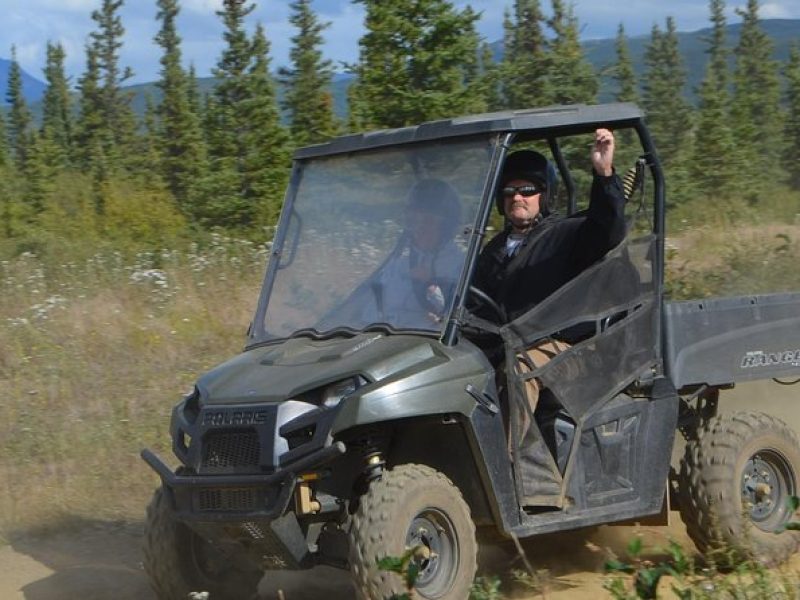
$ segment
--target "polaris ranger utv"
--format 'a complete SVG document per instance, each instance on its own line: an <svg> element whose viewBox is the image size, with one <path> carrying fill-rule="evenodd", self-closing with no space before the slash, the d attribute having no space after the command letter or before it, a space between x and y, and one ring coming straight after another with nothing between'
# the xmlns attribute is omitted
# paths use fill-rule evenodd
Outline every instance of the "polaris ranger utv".
<svg viewBox="0 0 800 600"><path fill-rule="evenodd" d="M702 551L723 546L773 564L787 558L798 546L797 532L776 533L792 517L788 499L799 492L800 444L789 426L761 412L716 415L718 391L739 381L800 375L800 293L672 302L663 299L665 198L664 174L640 110L631 104L556 107L471 116L340 138L298 151L258 304L243 352L199 378L193 391L174 408L171 424L172 448L181 465L175 472L148 449L141 454L162 480L147 511L144 565L160 598L174 600L204 589L215 600L252 597L265 569L306 569L323 563L352 571L357 596L381 600L404 590L399 576L379 570L377 560L410 552L420 571L415 586L420 598L464 600L475 574L478 534L524 537L659 514L674 495L691 536ZM627 237L619 246L524 315L508 323L486 293L470 284L477 258L490 226L499 171L511 147L534 147L547 153L558 173L560 211L580 215L588 181L588 141L599 126L616 131L619 155L634 146L626 209ZM445 222L449 256L428 269L430 281L411 281L396 264L414 265L414 230ZM541 369L523 369L517 356L538 342L577 328L584 334ZM505 366L496 370L474 339L495 335L505 354ZM432 207L426 220L408 218L411 203L447 208L446 219ZM524 383L535 377L544 390L537 406L529 406ZM671 470L671 455L678 431L687 443L681 466ZM532 458L517 433L524 421L541 452ZM472 306L490 307L496 319L477 318ZM433 180L426 198L411 194Z"/></svg>

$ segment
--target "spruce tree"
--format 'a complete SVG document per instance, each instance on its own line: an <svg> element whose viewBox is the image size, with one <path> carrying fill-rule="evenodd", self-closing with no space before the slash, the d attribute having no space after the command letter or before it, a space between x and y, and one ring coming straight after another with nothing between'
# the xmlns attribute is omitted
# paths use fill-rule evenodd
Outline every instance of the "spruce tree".
<svg viewBox="0 0 800 600"><path fill-rule="evenodd" d="M640 104L640 96L638 90L636 75L631 57L623 24L619 23L615 43L615 52L616 60L609 73L616 84L615 101ZM615 163L622 166L621 171L632 167L641 151L640 145L634 132L630 130L625 130L620 133L617 148Z"/></svg>
<svg viewBox="0 0 800 600"><path fill-rule="evenodd" d="M44 210L47 201L55 189L57 172L63 165L53 160L61 155L60 149L52 138L44 135L34 133L32 139L24 169L24 184L23 195L27 209L25 216L28 221L34 221L36 216Z"/></svg>
<svg viewBox="0 0 800 600"><path fill-rule="evenodd" d="M203 112L195 67L191 63L187 75L187 83L186 90L189 107L191 111L202 126L203 118Z"/></svg>
<svg viewBox="0 0 800 600"><path fill-rule="evenodd" d="M487 102L481 93L483 82L477 75L479 40L475 27L478 16L470 7L457 11L450 2L443 0L354 0L366 7L366 32L359 41L359 62L352 69L357 78L350 90L351 127L359 129L405 126L423 121L451 117L484 110Z"/></svg>
<svg viewBox="0 0 800 600"><path fill-rule="evenodd" d="M554 34L550 44L548 77L549 81L548 87L551 92L550 102L556 104L595 103L599 85L596 74L590 63L586 61L580 44L578 21L572 6L566 6L562 0L552 0L553 15L548 23Z"/></svg>
<svg viewBox="0 0 800 600"><path fill-rule="evenodd" d="M699 91L699 106L694 144L693 158L691 162L691 173L695 189L706 197L725 196L735 188L737 169L736 156L729 112L730 102L728 64L728 50L725 45L726 37L725 0L710 0L712 33L708 40L708 60L705 77Z"/></svg>
<svg viewBox="0 0 800 600"><path fill-rule="evenodd" d="M247 82L247 71L252 59L250 43L245 30L244 21L256 6L252 4L247 5L246 0L223 0L223 10L217 12L225 27L223 37L226 45L213 73L218 80L207 106L207 131L210 152L217 161L229 159L232 167L240 145L240 134L246 124L241 122L241 103L248 97Z"/></svg>
<svg viewBox="0 0 800 600"><path fill-rule="evenodd" d="M544 17L538 0L515 0L513 6L513 16L506 11L504 18L504 54L500 68L501 90L504 108L519 109L545 105L553 101L547 76L549 71L548 54L548 45L543 31Z"/></svg>
<svg viewBox="0 0 800 600"><path fill-rule="evenodd" d="M5 119L1 114L0 116L0 168L6 167L10 162L8 148L8 140Z"/></svg>
<svg viewBox="0 0 800 600"><path fill-rule="evenodd" d="M43 108L40 135L44 140L40 145L40 150L51 156L44 159L53 166L66 167L72 154L73 132L71 98L68 80L64 70L65 51L60 43L47 43L47 60L44 73L47 86L42 103Z"/></svg>
<svg viewBox="0 0 800 600"><path fill-rule="evenodd" d="M664 34L658 24L653 24L649 42L645 47L644 58L645 69L643 73L641 86L642 94L642 104L647 114L647 119L650 123L651 134L655 131L664 119L659 110L661 99L660 95L663 94L668 85L666 73L666 67L662 58Z"/></svg>
<svg viewBox="0 0 800 600"><path fill-rule="evenodd" d="M730 53L726 45L726 36L727 26L725 14L725 0L710 0L710 19L712 23L712 35L707 39L708 45L707 53L709 56L708 69L714 73L714 78L718 83L720 91L724 91L726 97L728 96L729 74L728 58Z"/></svg>
<svg viewBox="0 0 800 600"><path fill-rule="evenodd" d="M650 43L646 46L645 57L646 70L643 77L642 94L642 102L647 114L647 120L662 160L666 165L675 160L686 145L691 128L691 107L684 96L686 76L682 58L679 51L677 35L673 17L667 17L666 29L663 33L657 25L653 26Z"/></svg>
<svg viewBox="0 0 800 600"><path fill-rule="evenodd" d="M218 80L212 97L207 98L206 115L206 128L209 144L210 171L203 185L203 217L205 222L212 225L248 227L270 224L277 212L288 175L288 152L286 134L280 123L274 84L269 74L269 45L262 28L258 27L252 41L248 39L243 20L255 8L242 0L223 0L223 10L218 12L225 26L224 37L226 44L214 73Z"/></svg>
<svg viewBox="0 0 800 600"><path fill-rule="evenodd" d="M163 153L165 149L163 123L159 117L162 105L155 103L151 94L147 91L144 96L145 108L141 131L137 138L137 145L136 172L148 174L149 178L148 182L153 184L153 174L161 173L169 188L169 183L164 172L166 161ZM179 204L179 208L185 210L185 205Z"/></svg>
<svg viewBox="0 0 800 600"><path fill-rule="evenodd" d="M660 157L666 169L671 185L671 198L672 202L686 200L690 192L688 179L687 164L690 152L692 109L684 95L686 79L685 71L679 50L674 18L668 17L666 21L666 30L662 32L657 25L653 26L650 43L646 46L645 59L646 70L643 77L642 94L642 102L646 112L646 117Z"/></svg>
<svg viewBox="0 0 800 600"><path fill-rule="evenodd" d="M92 110L99 113L102 121L99 125L98 140L92 140L92 146L99 142L108 167L114 171L126 166L128 159L135 159L134 152L136 129L136 120L130 104L132 97L130 92L123 91L122 86L133 74L129 68L123 69L119 63L119 53L122 46L122 38L125 31L118 13L124 0L102 0L101 8L92 12L92 19L97 23L97 30L90 33L90 46L97 64L99 92L96 99L98 104Z"/></svg>
<svg viewBox="0 0 800 600"><path fill-rule="evenodd" d="M253 58L247 81L248 97L244 105L248 126L243 137L244 151L242 186L243 195L253 204L257 225L271 225L277 222L289 173L291 148L285 128L281 124L275 85L269 70L270 60L269 54L270 46L262 26L258 24L253 37L251 49Z"/></svg>
<svg viewBox="0 0 800 600"><path fill-rule="evenodd" d="M736 62L733 76L734 88L732 107L732 119L735 126L735 136L742 171L747 173L750 180L773 181L779 179L781 172L780 166L781 146L777 141L782 139L782 125L780 117L780 92L777 63L772 59L773 43L760 26L758 14L759 4L757 0L748 0L745 10L737 9L737 13L742 19L739 41L735 51ZM753 199L757 197L758 190L754 190Z"/></svg>
<svg viewBox="0 0 800 600"><path fill-rule="evenodd" d="M23 170L30 147L32 143L31 130L32 115L23 94L21 70L16 58L16 48L12 46L11 54L12 58L9 70L6 99L10 107L8 115L8 143L13 152L17 168Z"/></svg>
<svg viewBox="0 0 800 600"><path fill-rule="evenodd" d="M157 0L157 17L161 22L161 28L155 39L162 49L160 78L156 85L163 91L161 101L151 118L147 129L155 139L155 148L148 150L152 159L160 158L160 170L168 187L182 212L188 216L195 216L196 208L193 204L196 197L196 186L205 174L206 160L206 150L197 113L193 110L189 86L193 85L181 65L180 37L177 32L175 22L179 12L178 0Z"/></svg>
<svg viewBox="0 0 800 600"><path fill-rule="evenodd" d="M617 34L615 40L615 46L616 62L612 70L612 76L617 85L617 89L614 98L619 102L628 102L637 103L640 101L637 84L636 76L627 42L623 23L618 24Z"/></svg>
<svg viewBox="0 0 800 600"><path fill-rule="evenodd" d="M106 158L105 151L107 144L103 138L107 131L102 108L102 97L100 83L100 69L96 50L90 45L86 46L86 67L78 82L79 100L79 114L75 130L74 161L84 169L92 172L96 180L104 180L109 169Z"/></svg>
<svg viewBox="0 0 800 600"><path fill-rule="evenodd" d="M44 210L46 204L56 187L58 174L70 164L72 148L72 123L70 90L64 70L65 53L61 44L47 43L47 60L44 72L47 85L42 103L42 124L38 133L34 135L23 171L24 179L24 196L26 204L29 208L28 217L33 218Z"/></svg>
<svg viewBox="0 0 800 600"><path fill-rule="evenodd" d="M338 128L333 109L333 97L331 91L331 84L333 72L331 60L323 60L320 47L323 42L322 33L329 23L320 23L311 8L311 0L296 0L289 5L293 12L289 20L299 31L292 39L293 45L290 52L292 67L279 70L286 90L282 107L288 112L293 143L298 146L322 142L337 134Z"/></svg>
<svg viewBox="0 0 800 600"><path fill-rule="evenodd" d="M784 162L788 172L790 185L795 189L800 189L800 44L794 44L790 51L789 59L785 68L785 74L787 82L787 111L786 134L787 141Z"/></svg>
<svg viewBox="0 0 800 600"><path fill-rule="evenodd" d="M488 43L484 42L481 45L479 66L480 70L483 90L483 95L486 101L486 106L489 111L498 111L505 108L505 103L502 97L501 91L502 81L502 65L494 63L492 48Z"/></svg>

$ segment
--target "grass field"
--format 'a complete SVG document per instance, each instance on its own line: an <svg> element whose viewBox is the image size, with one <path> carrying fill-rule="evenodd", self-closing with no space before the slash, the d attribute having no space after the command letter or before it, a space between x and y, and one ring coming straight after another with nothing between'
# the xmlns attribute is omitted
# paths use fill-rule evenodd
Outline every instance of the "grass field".
<svg viewBox="0 0 800 600"><path fill-rule="evenodd" d="M267 253L250 243L217 238L202 253L195 249L136 255L127 259L118 254L94 256L80 262L45 264L29 254L0 265L0 388L4 392L0 401L5 417L0 424L0 475L6 483L0 492L0 532L6 535L18 529L39 528L77 517L139 518L157 479L138 457L142 447L154 448L169 458L168 422L171 408L191 386L197 374L240 350L264 270Z"/></svg>

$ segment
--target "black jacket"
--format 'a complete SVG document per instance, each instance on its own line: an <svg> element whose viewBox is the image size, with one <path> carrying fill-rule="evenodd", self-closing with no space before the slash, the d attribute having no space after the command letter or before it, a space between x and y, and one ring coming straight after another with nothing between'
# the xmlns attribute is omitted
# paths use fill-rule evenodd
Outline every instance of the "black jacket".
<svg viewBox="0 0 800 600"><path fill-rule="evenodd" d="M493 238L482 251L478 259L473 284L487 294L504 309L509 321L526 312L599 259L622 241L625 235L624 206L625 202L621 180L615 174L608 177L594 175L589 206L586 211L567 218L551 215L544 218L532 228L513 257L506 256L506 240L510 232L510 227ZM488 310L475 309L477 315L493 320L497 320Z"/></svg>

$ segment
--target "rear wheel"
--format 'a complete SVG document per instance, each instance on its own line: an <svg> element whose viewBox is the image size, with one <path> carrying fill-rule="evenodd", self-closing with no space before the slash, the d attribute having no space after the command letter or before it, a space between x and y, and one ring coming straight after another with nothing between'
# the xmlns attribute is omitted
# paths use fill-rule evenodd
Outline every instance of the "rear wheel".
<svg viewBox="0 0 800 600"><path fill-rule="evenodd" d="M180 598L187 598L190 592L208 592L213 600L246 600L254 596L263 573L234 563L231 559L176 518L167 492L161 487L155 493L147 510L143 553L144 557L144 567L159 598L163 600L174 600Z"/></svg>
<svg viewBox="0 0 800 600"><path fill-rule="evenodd" d="M680 512L688 533L701 552L710 553L720 562L749 558L768 564L784 562L798 547L799 534L793 531L780 532L785 524L793 518L789 499L799 493L800 444L794 432L782 421L761 413L738 412L733 414L716 417L699 433L698 439L687 444L678 482Z"/></svg>
<svg viewBox="0 0 800 600"><path fill-rule="evenodd" d="M378 569L377 564L381 558L402 556L409 550L415 549L413 561L420 570L415 585L415 597L426 599L459 600L467 599L476 571L477 543L469 509L460 492L444 475L425 465L408 464L385 472L380 480L374 481L361 499L350 532L350 563L358 596L364 599L381 600L406 591L400 575Z"/></svg>

